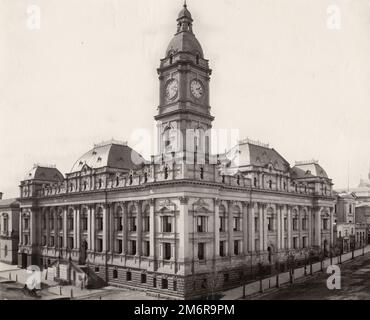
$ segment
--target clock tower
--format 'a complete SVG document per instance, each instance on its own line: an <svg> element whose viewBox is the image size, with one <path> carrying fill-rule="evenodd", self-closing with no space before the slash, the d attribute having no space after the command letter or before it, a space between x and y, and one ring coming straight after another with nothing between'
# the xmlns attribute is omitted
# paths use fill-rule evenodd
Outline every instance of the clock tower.
<svg viewBox="0 0 370 320"><path fill-rule="evenodd" d="M204 54L201 46L193 32L193 19L185 3L178 16L177 23L177 31L167 48L166 55L162 60L158 70L160 85L160 103L158 109L158 115L154 118L158 122L159 154L174 154L178 157L187 157L196 154L203 155L208 158L210 146L210 131L214 118L210 113L209 85L211 72L208 61L204 58Z"/></svg>

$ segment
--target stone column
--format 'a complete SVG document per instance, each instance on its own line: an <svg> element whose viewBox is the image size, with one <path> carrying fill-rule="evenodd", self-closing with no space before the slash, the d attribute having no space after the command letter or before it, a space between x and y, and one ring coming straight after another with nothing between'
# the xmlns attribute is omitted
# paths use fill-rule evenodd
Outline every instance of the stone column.
<svg viewBox="0 0 370 320"><path fill-rule="evenodd" d="M108 214L109 208L107 204L106 203L103 207L103 245L102 249L105 254L108 250L108 240L109 242L108 233Z"/></svg>
<svg viewBox="0 0 370 320"><path fill-rule="evenodd" d="M109 252L114 253L115 251L115 231L116 233L115 226L115 219L117 219L117 226L119 223L119 217L115 215L115 206L114 204L110 204L109 207L110 208L109 211L109 240L110 238L109 245Z"/></svg>
<svg viewBox="0 0 370 320"><path fill-rule="evenodd" d="M156 258L155 245L155 236L156 232L155 219L155 199L150 199L150 210L149 221L150 227L149 225L150 232L150 236L149 234L150 240L150 259L154 262ZM180 219L181 221L181 217L180 215Z"/></svg>
<svg viewBox="0 0 370 320"><path fill-rule="evenodd" d="M321 208L319 207L315 209L315 245L321 248Z"/></svg>
<svg viewBox="0 0 370 320"><path fill-rule="evenodd" d="M68 209L66 206L63 210L63 248L67 248L67 217Z"/></svg>
<svg viewBox="0 0 370 320"><path fill-rule="evenodd" d="M140 201L135 203L137 214L137 245L136 256L141 256L142 254L142 202Z"/></svg>
<svg viewBox="0 0 370 320"><path fill-rule="evenodd" d="M308 216L308 246L311 247L314 245L314 244L312 240L312 236L313 232L312 227L312 212L311 208L307 208Z"/></svg>
<svg viewBox="0 0 370 320"><path fill-rule="evenodd" d="M264 225L263 208L263 204L259 204L258 206L259 212L259 248L260 246L259 251L261 251L261 253L264 249Z"/></svg>
<svg viewBox="0 0 370 320"><path fill-rule="evenodd" d="M30 244L33 246L37 244L36 227L37 226L36 219L36 214L35 209L31 209L30 212Z"/></svg>
<svg viewBox="0 0 370 320"><path fill-rule="evenodd" d="M248 254L249 248L248 243L249 245L248 232L248 224L249 226L248 219L248 204L247 202L243 202L242 204L243 212L243 224L242 228L243 238L243 252L245 255Z"/></svg>
<svg viewBox="0 0 370 320"><path fill-rule="evenodd" d="M233 256L234 255L233 248L233 218L232 209L232 205L231 201L227 201L226 210L227 210L228 222L228 254L229 256Z"/></svg>
<svg viewBox="0 0 370 320"><path fill-rule="evenodd" d="M81 217L81 211L80 206L76 206L78 207L75 207L74 224L74 232L75 236L74 243L74 248L79 251L81 244L80 245L81 240L81 229L80 225Z"/></svg>
<svg viewBox="0 0 370 320"><path fill-rule="evenodd" d="M288 248L286 249L292 249L292 224L291 207L289 206L287 206L287 236Z"/></svg>
<svg viewBox="0 0 370 320"><path fill-rule="evenodd" d="M20 210L19 217L19 245L20 247L23 243L23 215L22 210Z"/></svg>
<svg viewBox="0 0 370 320"><path fill-rule="evenodd" d="M58 208L55 208L54 215L54 244L55 248L59 248L59 238L58 221Z"/></svg>
<svg viewBox="0 0 370 320"><path fill-rule="evenodd" d="M268 226L267 215L266 206L264 205L262 205L263 217L264 236L263 240L264 240L263 246L263 250L266 251L267 251L268 243Z"/></svg>
<svg viewBox="0 0 370 320"><path fill-rule="evenodd" d="M48 246L49 246L50 236L50 222L49 217L50 219L49 215L50 211L49 210L45 210L44 215L45 213L46 233L46 241L45 245ZM22 238L23 237L19 238L22 239Z"/></svg>
<svg viewBox="0 0 370 320"><path fill-rule="evenodd" d="M215 233L214 242L214 259L218 259L219 257L220 251L219 246L220 248L220 219L219 212L220 200L216 199L214 201L214 209L215 213L214 218L214 235Z"/></svg>
<svg viewBox="0 0 370 320"><path fill-rule="evenodd" d="M182 262L185 266L179 270L181 274L185 273L185 269L187 261L190 261L189 248L189 222L188 203L189 199L186 197L180 197L179 202L180 200L179 215L179 224L180 228L179 233L179 251L178 260L181 265Z"/></svg>
<svg viewBox="0 0 370 320"><path fill-rule="evenodd" d="M281 210L279 205L274 206L276 207L277 225L277 250L280 251L281 247L282 230L281 229Z"/></svg>
<svg viewBox="0 0 370 320"><path fill-rule="evenodd" d="M95 219L96 209L95 205L91 205L90 210L90 220L91 244L91 249L94 253L95 251L95 240L96 223Z"/></svg>
<svg viewBox="0 0 370 320"><path fill-rule="evenodd" d="M248 226L249 246L249 250L252 254L257 248L255 248L255 216L256 208L255 210L256 204L252 202L249 205L249 221Z"/></svg>

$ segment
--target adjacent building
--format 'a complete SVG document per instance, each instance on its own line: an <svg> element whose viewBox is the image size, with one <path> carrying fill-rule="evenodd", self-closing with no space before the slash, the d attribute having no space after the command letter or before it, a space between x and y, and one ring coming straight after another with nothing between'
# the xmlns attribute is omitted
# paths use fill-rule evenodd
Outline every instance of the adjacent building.
<svg viewBox="0 0 370 320"><path fill-rule="evenodd" d="M332 181L317 161L298 162L293 167L274 148L249 140L240 141L236 147L223 155L212 155L210 151L211 141L207 131L211 129L214 118L211 114L209 85L212 72L200 43L194 35L192 16L185 4L178 17L176 33L170 43L158 70L160 86L158 114L155 118L158 124L159 152L148 162L124 142L110 141L96 145L77 160L69 173L64 176L56 167L35 165L20 184L20 241L18 264L22 267L34 264L51 268L58 266L54 276L73 281L79 272L87 269L93 274L111 285L136 287L171 296L190 298L202 296L211 289L220 290L239 285L245 271L258 264L269 265L286 260L288 255L302 260L309 251L327 254L334 242L333 230L335 197L332 188Z"/></svg>
<svg viewBox="0 0 370 320"><path fill-rule="evenodd" d="M19 235L19 217L20 209L19 202L15 199L7 199L5 200L0 200L0 261L10 264L17 264L18 251Z"/></svg>

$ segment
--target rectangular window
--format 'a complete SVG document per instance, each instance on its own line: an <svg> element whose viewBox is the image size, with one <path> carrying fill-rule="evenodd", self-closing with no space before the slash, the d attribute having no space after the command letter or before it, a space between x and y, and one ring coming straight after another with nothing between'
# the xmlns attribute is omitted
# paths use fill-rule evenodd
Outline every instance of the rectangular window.
<svg viewBox="0 0 370 320"><path fill-rule="evenodd" d="M102 252L103 250L103 240L101 239L97 239L97 252Z"/></svg>
<svg viewBox="0 0 370 320"><path fill-rule="evenodd" d="M132 240L130 241L129 242L129 254L132 255L136 255L136 241Z"/></svg>
<svg viewBox="0 0 370 320"><path fill-rule="evenodd" d="M62 248L63 246L63 237L60 236L59 239L59 247Z"/></svg>
<svg viewBox="0 0 370 320"><path fill-rule="evenodd" d="M305 248L307 247L307 237L302 237L302 247Z"/></svg>
<svg viewBox="0 0 370 320"><path fill-rule="evenodd" d="M218 218L220 219L220 226L219 231L221 232L225 232L226 230L226 219L227 218L223 217Z"/></svg>
<svg viewBox="0 0 370 320"><path fill-rule="evenodd" d="M164 243L163 246L163 251L164 249L163 256L164 260L171 260L171 255L172 257L171 250L171 244L169 243Z"/></svg>
<svg viewBox="0 0 370 320"><path fill-rule="evenodd" d="M67 227L69 231L73 231L74 229L74 220L73 218L69 218L67 221Z"/></svg>
<svg viewBox="0 0 370 320"><path fill-rule="evenodd" d="M166 279L162 279L162 289L168 289L168 280Z"/></svg>
<svg viewBox="0 0 370 320"><path fill-rule="evenodd" d="M171 217L167 216L164 216L162 219L162 228L164 233L170 233L172 232Z"/></svg>
<svg viewBox="0 0 370 320"><path fill-rule="evenodd" d="M302 230L307 230L307 218L303 218L302 221Z"/></svg>
<svg viewBox="0 0 370 320"><path fill-rule="evenodd" d="M54 247L55 245L55 241L54 236L51 236L50 239L50 247Z"/></svg>
<svg viewBox="0 0 370 320"><path fill-rule="evenodd" d="M259 219L260 218L256 217L255 216L254 221L255 232L258 232L259 230Z"/></svg>
<svg viewBox="0 0 370 320"><path fill-rule="evenodd" d="M204 260L205 258L205 243L198 243L198 259L200 260Z"/></svg>
<svg viewBox="0 0 370 320"><path fill-rule="evenodd" d="M150 230L150 217L147 216L143 218L143 232L149 232Z"/></svg>
<svg viewBox="0 0 370 320"><path fill-rule="evenodd" d="M147 278L146 274L141 274L141 283L143 284L147 283Z"/></svg>
<svg viewBox="0 0 370 320"><path fill-rule="evenodd" d="M287 218L284 218L284 231L287 231L288 229Z"/></svg>
<svg viewBox="0 0 370 320"><path fill-rule="evenodd" d="M87 217L83 217L81 220L82 226L82 231L86 232L88 229L88 219Z"/></svg>
<svg viewBox="0 0 370 320"><path fill-rule="evenodd" d="M274 219L271 217L269 217L268 220L268 231L274 231Z"/></svg>
<svg viewBox="0 0 370 320"><path fill-rule="evenodd" d="M42 230L46 230L46 218L44 215L42 218Z"/></svg>
<svg viewBox="0 0 370 320"><path fill-rule="evenodd" d="M137 217L131 217L128 219L129 221L128 220L129 224L129 231L131 232L135 232L137 231L136 218Z"/></svg>
<svg viewBox="0 0 370 320"><path fill-rule="evenodd" d="M69 249L73 249L74 247L74 238L72 237L68 237L68 247Z"/></svg>
<svg viewBox="0 0 370 320"><path fill-rule="evenodd" d="M226 254L225 241L220 241L220 253L219 253L221 257L224 257Z"/></svg>
<svg viewBox="0 0 370 320"><path fill-rule="evenodd" d="M293 218L293 230L296 231L298 230L298 218Z"/></svg>
<svg viewBox="0 0 370 320"><path fill-rule="evenodd" d="M143 250L143 255L147 257L150 256L150 242L148 241L144 241Z"/></svg>
<svg viewBox="0 0 370 320"><path fill-rule="evenodd" d="M234 217L234 223L233 230L236 231L241 231L241 222L240 224L241 220L240 217Z"/></svg>
<svg viewBox="0 0 370 320"><path fill-rule="evenodd" d="M197 231L198 233L202 233L207 232L206 227L206 219L208 218L204 217L197 217Z"/></svg>
<svg viewBox="0 0 370 320"><path fill-rule="evenodd" d="M118 253L121 254L123 253L123 241L122 240L118 240Z"/></svg>
<svg viewBox="0 0 370 320"><path fill-rule="evenodd" d="M117 220L117 225L118 223L117 227L117 231L123 231L123 218L121 217L120 216Z"/></svg>
<svg viewBox="0 0 370 320"><path fill-rule="evenodd" d="M239 242L241 241L235 240L234 243L234 255L239 255L240 253L240 249L239 244L240 246Z"/></svg>
<svg viewBox="0 0 370 320"><path fill-rule="evenodd" d="M132 280L132 276L131 272L127 272L126 275L126 281L131 281Z"/></svg>

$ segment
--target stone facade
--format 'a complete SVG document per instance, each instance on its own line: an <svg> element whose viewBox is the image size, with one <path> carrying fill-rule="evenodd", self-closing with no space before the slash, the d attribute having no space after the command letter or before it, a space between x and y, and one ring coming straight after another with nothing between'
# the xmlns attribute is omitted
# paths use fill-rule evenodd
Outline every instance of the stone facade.
<svg viewBox="0 0 370 320"><path fill-rule="evenodd" d="M0 261L10 264L17 264L17 257L19 237L18 230L19 232L19 203L14 199L7 199L3 200L0 200Z"/></svg>
<svg viewBox="0 0 370 320"><path fill-rule="evenodd" d="M272 265L278 261L284 261L289 254L302 259L309 250L327 252L333 244L334 200L331 181L316 161L300 162L293 167L272 148L249 140L241 141L236 148L225 154L216 156L211 155L209 137L204 133L212 127L213 118L210 113L209 98L209 83L211 72L201 47L192 30L192 16L185 6L178 16L178 31L170 44L158 70L160 85L160 103L158 115L159 154L147 162L124 143L112 141L97 145L78 160L65 178L55 167L35 166L20 184L20 243L18 264L23 267L32 264L47 266L59 260L68 260L87 267L107 283L119 286L131 286L162 294L184 298L200 297L211 290L220 290L240 284L242 273L259 264ZM241 158L237 165L230 158L230 153L237 151ZM189 129L200 130L200 137L195 138L186 134ZM183 135L181 141L168 132L175 128Z"/></svg>

